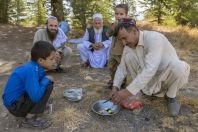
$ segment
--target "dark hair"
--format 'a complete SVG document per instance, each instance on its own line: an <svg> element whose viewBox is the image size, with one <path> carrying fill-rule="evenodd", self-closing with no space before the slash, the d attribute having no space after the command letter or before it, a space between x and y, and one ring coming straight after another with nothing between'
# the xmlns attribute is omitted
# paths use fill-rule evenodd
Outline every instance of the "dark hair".
<svg viewBox="0 0 198 132"><path fill-rule="evenodd" d="M134 19L128 18L123 18L119 20L118 23L118 24L115 28L113 36L117 37L115 36L117 36L120 29L124 28L129 32L133 29L131 28L135 28L138 32L138 29L136 25L136 21Z"/></svg>
<svg viewBox="0 0 198 132"><path fill-rule="evenodd" d="M36 41L38 42L34 43L34 45L31 50L31 60L36 61L40 58L45 59L50 56L51 52L54 51L55 51L55 49L53 45L46 41Z"/></svg>
<svg viewBox="0 0 198 132"><path fill-rule="evenodd" d="M116 8L120 8L124 9L126 14L128 14L128 10L129 10L128 4L118 4L117 6L116 4L115 10Z"/></svg>

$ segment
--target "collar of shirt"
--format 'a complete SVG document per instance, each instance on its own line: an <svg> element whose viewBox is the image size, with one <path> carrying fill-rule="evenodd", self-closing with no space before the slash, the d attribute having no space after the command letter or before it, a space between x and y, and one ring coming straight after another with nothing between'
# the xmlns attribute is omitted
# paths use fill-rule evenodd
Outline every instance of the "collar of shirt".
<svg viewBox="0 0 198 132"><path fill-rule="evenodd" d="M66 42L67 38L65 34L62 30L63 29L58 28L58 33L54 41L53 40L53 45L55 48L59 48L61 45L62 44Z"/></svg>
<svg viewBox="0 0 198 132"><path fill-rule="evenodd" d="M144 35L143 31L140 31L139 29L139 40L137 46L144 46Z"/></svg>

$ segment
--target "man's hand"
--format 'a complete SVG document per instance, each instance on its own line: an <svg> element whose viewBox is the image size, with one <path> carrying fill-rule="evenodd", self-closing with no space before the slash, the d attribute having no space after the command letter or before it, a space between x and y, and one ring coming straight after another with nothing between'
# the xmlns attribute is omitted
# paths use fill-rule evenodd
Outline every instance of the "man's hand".
<svg viewBox="0 0 198 132"><path fill-rule="evenodd" d="M97 43L96 46L100 49L104 47L104 44L101 42Z"/></svg>
<svg viewBox="0 0 198 132"><path fill-rule="evenodd" d="M46 79L47 77L50 81L54 82L54 78L52 76L48 75L46 75Z"/></svg>
<svg viewBox="0 0 198 132"><path fill-rule="evenodd" d="M114 86L113 85L112 90L110 94L110 98L112 98L112 96L120 89L118 87Z"/></svg>
<svg viewBox="0 0 198 132"><path fill-rule="evenodd" d="M61 60L61 56L59 52L57 51L56 50L55 57L56 62L58 65Z"/></svg>
<svg viewBox="0 0 198 132"><path fill-rule="evenodd" d="M97 44L93 44L93 43L89 46L95 50L99 50L99 48Z"/></svg>
<svg viewBox="0 0 198 132"><path fill-rule="evenodd" d="M133 96L132 95L127 89L125 89L115 92L114 93L112 96L112 101L116 104L120 104L125 100L129 98L129 96Z"/></svg>

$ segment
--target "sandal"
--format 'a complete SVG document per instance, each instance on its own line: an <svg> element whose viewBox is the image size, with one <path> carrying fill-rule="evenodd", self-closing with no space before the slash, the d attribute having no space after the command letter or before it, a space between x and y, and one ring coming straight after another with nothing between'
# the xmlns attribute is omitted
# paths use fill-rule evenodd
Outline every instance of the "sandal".
<svg viewBox="0 0 198 132"><path fill-rule="evenodd" d="M28 128L37 129L41 130L46 128L50 126L52 124L50 122L44 119L38 118L33 118L35 117L31 118L25 118L23 122L21 123L21 127Z"/></svg>

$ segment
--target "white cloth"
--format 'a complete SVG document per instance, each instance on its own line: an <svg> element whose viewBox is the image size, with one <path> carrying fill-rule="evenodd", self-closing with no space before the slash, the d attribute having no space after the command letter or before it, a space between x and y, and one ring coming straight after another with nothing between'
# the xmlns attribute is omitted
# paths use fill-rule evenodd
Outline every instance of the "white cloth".
<svg viewBox="0 0 198 132"><path fill-rule="evenodd" d="M102 14L98 13L97 13L93 15L93 20L96 18L103 19L103 18Z"/></svg>
<svg viewBox="0 0 198 132"><path fill-rule="evenodd" d="M67 41L67 37L64 32L63 32L61 28L58 28L58 33L54 41L53 40L53 45L56 49L60 47L61 45L62 44L66 42Z"/></svg>
<svg viewBox="0 0 198 132"><path fill-rule="evenodd" d="M134 80L125 88L129 91L135 96L141 89L146 95L158 94L161 90L166 91L167 96L172 98L176 96L177 90L183 86L188 80L190 69L189 65L183 61L179 60L179 59L174 48L164 35L160 33L152 31L140 31L139 41L137 47L133 49L125 46L122 57L121 62L117 69L114 80L114 86L120 87L124 78L127 74L128 71L131 75Z"/></svg>
<svg viewBox="0 0 198 132"><path fill-rule="evenodd" d="M87 30L86 31L83 38L83 43L79 44L78 43L77 49L80 55L82 61L85 62L89 61L90 65L92 66L90 67L97 68L103 68L107 61L108 55L108 50L111 43L111 39L106 40L102 42L104 46L103 48L99 50L95 50L92 52L91 53L90 48L91 42L89 42L89 34ZM95 32L95 43L101 42L102 40L102 31L100 31L99 34L96 34ZM94 31L96 31L95 29Z"/></svg>

